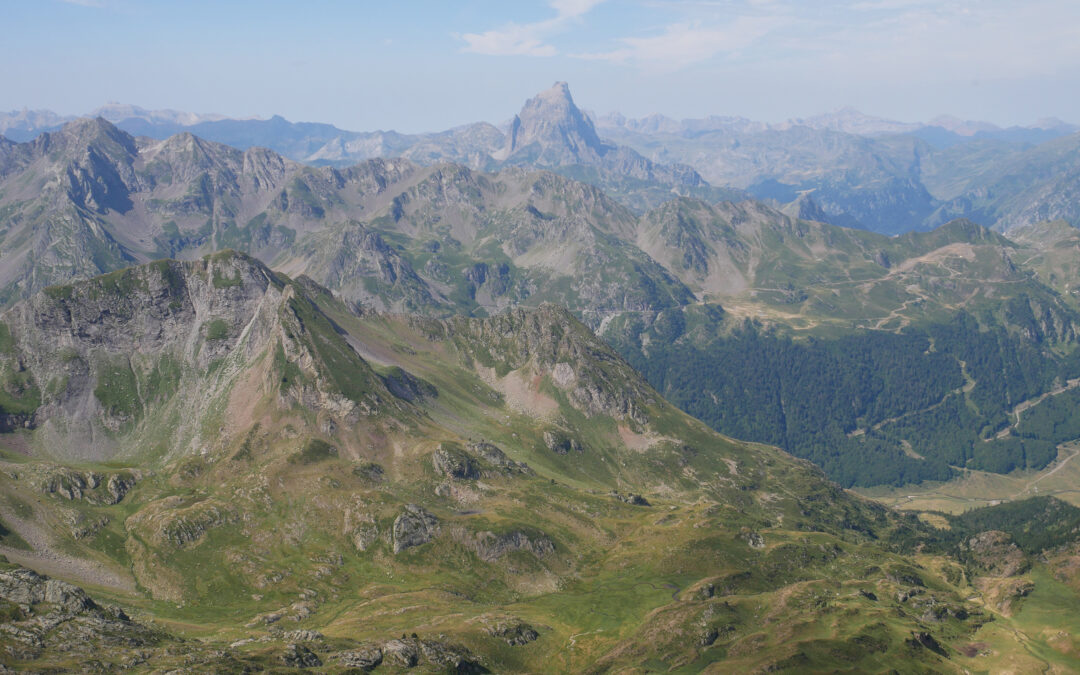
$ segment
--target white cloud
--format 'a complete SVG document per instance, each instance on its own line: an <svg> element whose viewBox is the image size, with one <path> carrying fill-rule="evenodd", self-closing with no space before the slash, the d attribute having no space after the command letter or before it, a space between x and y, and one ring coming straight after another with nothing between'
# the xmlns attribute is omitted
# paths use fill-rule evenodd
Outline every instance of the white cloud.
<svg viewBox="0 0 1080 675"><path fill-rule="evenodd" d="M462 51L486 55L520 55L546 57L557 55L558 50L546 42L547 38L564 28L568 22L581 16L606 0L550 0L549 6L556 11L556 16L550 19L526 24L508 23L499 28L479 33L469 33L458 36L467 43Z"/></svg>
<svg viewBox="0 0 1080 675"><path fill-rule="evenodd" d="M710 59L721 54L734 54L750 46L769 33L787 22L783 18L743 16L723 25L705 26L698 23L680 23L667 26L662 34L649 37L631 37L621 38L622 47L605 52L577 54L578 58L608 61L618 63L632 63L648 69L663 70L675 70Z"/></svg>
<svg viewBox="0 0 1080 675"><path fill-rule="evenodd" d="M507 24L501 28L476 34L465 34L460 37L468 43L463 51L487 55L509 55L552 56L558 53L556 49L542 40L536 24L521 25L517 24Z"/></svg>
<svg viewBox="0 0 1080 675"><path fill-rule="evenodd" d="M550 0L549 5L556 10L558 17L563 18L571 18L583 15L596 6L605 1L603 0Z"/></svg>

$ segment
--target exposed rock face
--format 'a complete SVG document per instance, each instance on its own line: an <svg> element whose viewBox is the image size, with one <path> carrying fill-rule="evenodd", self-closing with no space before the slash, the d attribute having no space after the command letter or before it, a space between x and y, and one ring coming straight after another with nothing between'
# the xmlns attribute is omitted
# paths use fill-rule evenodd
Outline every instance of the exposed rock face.
<svg viewBox="0 0 1080 675"><path fill-rule="evenodd" d="M1028 570L1031 564L1027 557L1012 540L1011 536L1004 532L996 531L985 531L974 536L961 544L961 550L970 563L980 571L991 576L1004 577L1018 576Z"/></svg>
<svg viewBox="0 0 1080 675"><path fill-rule="evenodd" d="M154 541L157 545L173 548L191 548L199 545L207 532L213 529L235 523L240 517L234 506L212 499L208 499L186 504L182 498L174 496L152 502L128 519L127 524L129 528Z"/></svg>
<svg viewBox="0 0 1080 675"><path fill-rule="evenodd" d="M128 474L114 474L108 478L107 487L109 493L112 499L111 504L119 503L135 484L135 478Z"/></svg>
<svg viewBox="0 0 1080 675"><path fill-rule="evenodd" d="M534 473L530 467L525 463L512 460L497 446L487 442L482 441L470 443L467 447L470 451L475 453L481 458L489 464L499 470L506 473L518 473L530 475Z"/></svg>
<svg viewBox="0 0 1080 675"><path fill-rule="evenodd" d="M79 472L72 469L59 468L48 473L40 484L42 492L59 496L69 500L77 500L84 499L92 503L110 505L118 504L136 483L135 477L129 473L110 474L107 478L95 472Z"/></svg>
<svg viewBox="0 0 1080 675"><path fill-rule="evenodd" d="M434 386L400 368L395 367L386 375L382 379L388 390L394 395L409 402L414 402L437 398L438 392Z"/></svg>
<svg viewBox="0 0 1080 675"><path fill-rule="evenodd" d="M338 654L338 660L343 666L351 668L358 668L365 671L369 671L373 670L383 662L383 650L377 646L367 646L359 649L343 652Z"/></svg>
<svg viewBox="0 0 1080 675"><path fill-rule="evenodd" d="M372 462L368 462L363 464L353 467L352 471L353 475L363 478L372 483L379 483L384 480L385 472L381 465Z"/></svg>
<svg viewBox="0 0 1080 675"><path fill-rule="evenodd" d="M429 285L395 249L386 244L380 235L357 222L351 222L320 234L301 248L301 254L320 261L317 270L312 270L320 283L339 290L347 297L383 310L414 311L435 306L439 301Z"/></svg>
<svg viewBox="0 0 1080 675"><path fill-rule="evenodd" d="M440 533L440 527L438 519L421 507L413 504L408 504L402 513L398 515L393 524L392 529L393 550L395 555L408 548L424 544L434 539Z"/></svg>
<svg viewBox="0 0 1080 675"><path fill-rule="evenodd" d="M464 479L475 479L480 477L480 472L474 459L464 452L457 448L447 444L441 444L432 455L432 462L436 472L449 478Z"/></svg>
<svg viewBox="0 0 1080 675"><path fill-rule="evenodd" d="M557 82L553 87L528 100L513 121L504 150L495 157L509 163L526 163L539 166L587 165L596 167L641 180L654 180L665 183L687 186L703 186L705 182L697 172L685 165L663 165L652 162L631 149L602 141L596 131L592 121L574 104L566 82Z"/></svg>
<svg viewBox="0 0 1080 675"><path fill-rule="evenodd" d="M624 494L617 491L615 491L609 494L616 499L624 503L637 506L649 506L651 505L646 498L641 495L633 493Z"/></svg>
<svg viewBox="0 0 1080 675"><path fill-rule="evenodd" d="M324 635L317 631L311 630L303 629L286 632L281 636L283 640L290 642L319 642L325 639Z"/></svg>
<svg viewBox="0 0 1080 675"><path fill-rule="evenodd" d="M323 666L321 659L313 652L302 644L288 644L280 658L281 662L286 666L292 668L313 668Z"/></svg>
<svg viewBox="0 0 1080 675"><path fill-rule="evenodd" d="M4 637L7 655L17 661L33 660L46 653L81 655L88 659L93 657L95 648L108 647L136 648L160 644L166 636L133 621L120 608L99 606L79 587L40 575L28 569L18 568L0 571L0 600L17 605L18 611L8 613L8 618L0 622L0 632Z"/></svg>
<svg viewBox="0 0 1080 675"><path fill-rule="evenodd" d="M766 543L764 538L759 532L750 532L745 535L747 543L751 548L758 549L765 549Z"/></svg>
<svg viewBox="0 0 1080 675"><path fill-rule="evenodd" d="M412 668L424 663L433 668L456 673L483 673L488 672L468 650L462 647L439 641L426 639L418 639L414 634L412 638L403 637L383 643L381 649L383 662L402 668Z"/></svg>
<svg viewBox="0 0 1080 675"><path fill-rule="evenodd" d="M201 426L195 423L216 397L226 395L235 379L271 353L275 367L258 371L265 395L274 396L281 407L300 406L327 412L327 428L349 425L387 405L397 407L408 403L390 393L383 381L343 338L311 299L327 292L309 280L293 282L277 275L250 257L225 251L194 262L159 261L45 291L17 305L2 316L13 346L0 356L0 371L17 366L36 393L34 423L64 459L105 460L115 454L126 431L152 431L139 425L169 407L182 421L174 433L194 450L215 442L218 434L203 440ZM68 472L53 479L48 490L76 499L87 493L97 503L116 503L134 486L132 475L116 474L100 487L103 476ZM229 361L225 378L209 377L211 369ZM413 388L427 392L422 383L413 380Z"/></svg>
<svg viewBox="0 0 1080 675"><path fill-rule="evenodd" d="M597 134L593 124L575 105L566 82L557 82L549 89L528 100L512 123L508 144L508 156L533 143L554 147L566 153L564 164L582 163L581 158L606 148Z"/></svg>
<svg viewBox="0 0 1080 675"><path fill-rule="evenodd" d="M418 641L403 638L399 640L392 640L385 643L382 648L384 658L389 662L400 667L409 668L415 667L419 663L420 651Z"/></svg>
<svg viewBox="0 0 1080 675"><path fill-rule="evenodd" d="M521 531L514 531L498 534L486 531L479 533L472 538L472 546L482 561L489 562L494 562L509 553L516 551L528 551L539 558L551 554L555 551L555 543L545 535L535 533L531 534Z"/></svg>
<svg viewBox="0 0 1080 675"><path fill-rule="evenodd" d="M939 642L929 632L921 631L913 633L908 642L914 646L919 646L924 647L936 653L944 655L946 652Z"/></svg>
<svg viewBox="0 0 1080 675"><path fill-rule="evenodd" d="M589 416L603 415L644 424L648 422L646 407L657 398L636 372L586 327L564 309L547 303L534 310L514 309L486 319L452 319L444 325L449 337L460 336L467 339L469 348L477 354L482 350L494 357L501 367L513 370L528 368L538 374L550 374L554 384L567 393L572 404Z"/></svg>
<svg viewBox="0 0 1080 675"><path fill-rule="evenodd" d="M485 630L488 634L502 639L512 646L522 646L538 639L540 635L532 625L515 618L493 620L485 626Z"/></svg>
<svg viewBox="0 0 1080 675"><path fill-rule="evenodd" d="M543 434L544 443L547 449L558 454L565 455L571 452L581 453L583 449L577 439L564 433L559 431L545 430Z"/></svg>

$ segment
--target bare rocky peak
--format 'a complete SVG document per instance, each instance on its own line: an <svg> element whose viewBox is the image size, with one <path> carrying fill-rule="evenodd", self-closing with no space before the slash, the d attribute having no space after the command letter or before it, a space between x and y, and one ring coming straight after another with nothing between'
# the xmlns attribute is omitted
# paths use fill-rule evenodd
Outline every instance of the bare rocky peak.
<svg viewBox="0 0 1080 675"><path fill-rule="evenodd" d="M94 118L80 118L64 124L58 131L45 133L34 140L31 144L37 156L56 153L83 154L93 149L103 152L115 160L123 156L130 160L137 154L137 147L134 138L101 117Z"/></svg>
<svg viewBox="0 0 1080 675"><path fill-rule="evenodd" d="M813 198L810 192L806 192L801 194L796 200L786 205L782 208L782 212L792 218L822 222L829 222L829 216Z"/></svg>
<svg viewBox="0 0 1080 675"><path fill-rule="evenodd" d="M586 154L603 154L612 147L605 144L598 136L591 120L574 104L567 83L558 81L551 88L540 93L527 101L512 123L505 151L507 157L519 150L535 143L544 146L564 146L570 155L578 158Z"/></svg>
<svg viewBox="0 0 1080 675"><path fill-rule="evenodd" d="M655 163L628 147L605 142L598 135L592 120L575 105L566 82L558 82L549 89L528 100L513 121L504 148L492 157L504 164L525 164L538 167L592 166L621 176L682 186L700 186L706 184L700 175L688 166L677 164L670 165Z"/></svg>

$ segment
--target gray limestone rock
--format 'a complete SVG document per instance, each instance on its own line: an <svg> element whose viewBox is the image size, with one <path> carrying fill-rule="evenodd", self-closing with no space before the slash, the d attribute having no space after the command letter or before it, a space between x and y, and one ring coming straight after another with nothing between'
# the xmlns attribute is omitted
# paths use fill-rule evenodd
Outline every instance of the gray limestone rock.
<svg viewBox="0 0 1080 675"><path fill-rule="evenodd" d="M572 451L579 453L583 451L582 447L576 439L562 432L558 431L547 430L543 434L543 438L545 445L549 450L558 454L565 455Z"/></svg>
<svg viewBox="0 0 1080 675"><path fill-rule="evenodd" d="M369 671L373 670L383 662L383 650L376 646L366 646L358 649L340 653L337 658L342 665L351 668L358 668L364 671Z"/></svg>
<svg viewBox="0 0 1080 675"><path fill-rule="evenodd" d="M280 661L288 667L295 668L309 668L320 667L323 665L321 660L316 654L306 647L300 644L291 643L287 645L284 652L280 657Z"/></svg>
<svg viewBox="0 0 1080 675"><path fill-rule="evenodd" d="M495 637L503 639L511 646L521 646L534 641L539 638L539 633L529 624L517 619L503 619L490 624L485 627L485 632Z"/></svg>
<svg viewBox="0 0 1080 675"><path fill-rule="evenodd" d="M432 462L436 472L449 478L464 479L475 479L480 477L480 472L474 459L468 454L459 449L448 444L441 444L432 455Z"/></svg>
<svg viewBox="0 0 1080 675"><path fill-rule="evenodd" d="M440 528L438 519L421 507L413 504L407 504L403 512L395 519L392 528L393 551L396 554L408 548L418 546L431 541L439 534Z"/></svg>

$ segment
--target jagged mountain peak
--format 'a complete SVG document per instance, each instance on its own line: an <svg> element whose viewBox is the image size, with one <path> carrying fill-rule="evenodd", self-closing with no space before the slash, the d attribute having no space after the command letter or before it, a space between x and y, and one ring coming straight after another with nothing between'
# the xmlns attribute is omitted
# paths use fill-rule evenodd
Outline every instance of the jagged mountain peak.
<svg viewBox="0 0 1080 675"><path fill-rule="evenodd" d="M74 119L63 125L59 130L42 134L33 143L41 154L51 153L58 150L68 154L87 150L92 147L105 151L111 156L115 153L132 157L138 152L134 137L118 128L107 120L100 117Z"/></svg>
<svg viewBox="0 0 1080 675"><path fill-rule="evenodd" d="M574 103L566 82L557 82L550 88L528 100L512 123L505 151L507 157L533 144L564 147L572 157L579 160L585 154L602 154L611 147L601 141L592 122Z"/></svg>
<svg viewBox="0 0 1080 675"><path fill-rule="evenodd" d="M566 82L558 82L550 88L529 99L513 120L503 148L491 157L504 165L525 165L555 169L578 166L590 167L589 171L599 170L602 175L629 177L636 180L653 181L680 188L706 186L699 174L688 166L677 164L661 164L648 159L630 148L606 142L599 137L592 119L575 105Z"/></svg>
<svg viewBox="0 0 1080 675"><path fill-rule="evenodd" d="M533 98L553 103L560 102L573 106L572 96L571 96L568 83L564 81L557 81L550 88L538 94Z"/></svg>

